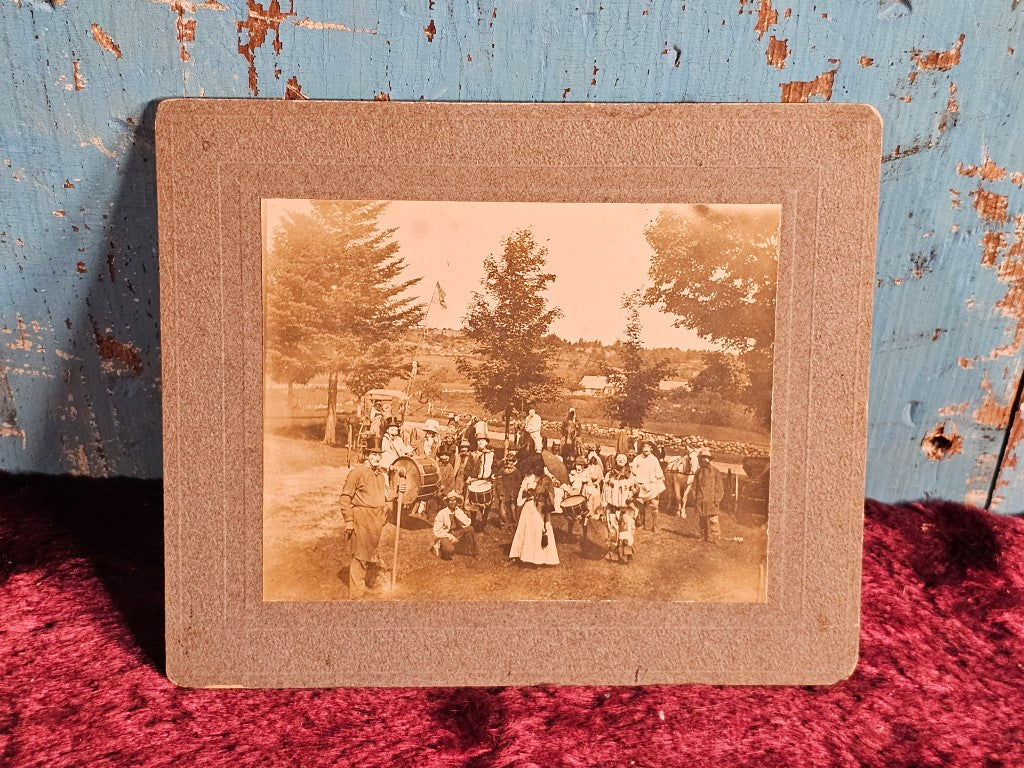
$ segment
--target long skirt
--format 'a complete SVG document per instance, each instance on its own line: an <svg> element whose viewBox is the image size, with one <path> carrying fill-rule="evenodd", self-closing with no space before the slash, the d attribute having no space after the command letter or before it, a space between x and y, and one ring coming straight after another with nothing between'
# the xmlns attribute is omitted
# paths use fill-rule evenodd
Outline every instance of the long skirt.
<svg viewBox="0 0 1024 768"><path fill-rule="evenodd" d="M559 561L553 529L549 524L547 530L547 545L542 547L542 539L545 525L543 515L537 508L533 500L528 500L523 506L508 557L518 559L523 562L544 565L558 565Z"/></svg>

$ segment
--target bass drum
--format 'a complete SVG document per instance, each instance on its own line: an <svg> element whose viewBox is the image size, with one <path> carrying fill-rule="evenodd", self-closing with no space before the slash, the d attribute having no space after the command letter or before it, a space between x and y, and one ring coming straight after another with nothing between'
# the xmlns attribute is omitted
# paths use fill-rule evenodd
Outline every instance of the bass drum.
<svg viewBox="0 0 1024 768"><path fill-rule="evenodd" d="M406 490L403 496L403 505L425 500L433 497L437 493L439 482L438 466L431 458L422 456L399 457L391 464L394 470L405 470L405 478Z"/></svg>

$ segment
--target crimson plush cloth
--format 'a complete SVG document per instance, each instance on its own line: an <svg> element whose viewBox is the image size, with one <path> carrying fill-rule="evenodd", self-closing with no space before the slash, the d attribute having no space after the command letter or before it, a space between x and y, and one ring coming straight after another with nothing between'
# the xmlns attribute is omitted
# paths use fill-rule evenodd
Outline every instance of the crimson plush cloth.
<svg viewBox="0 0 1024 768"><path fill-rule="evenodd" d="M656 687L250 691L178 689L162 676L162 531L160 486L149 482L0 477L0 765L7 766L387 766L758 766L1024 766L1024 522L947 502L893 506L867 503L861 664L850 680L828 688L772 688Z"/></svg>

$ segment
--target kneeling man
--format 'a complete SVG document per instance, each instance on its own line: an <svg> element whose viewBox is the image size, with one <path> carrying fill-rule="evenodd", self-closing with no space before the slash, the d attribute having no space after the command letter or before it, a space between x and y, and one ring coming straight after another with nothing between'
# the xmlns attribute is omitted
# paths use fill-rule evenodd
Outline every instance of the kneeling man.
<svg viewBox="0 0 1024 768"><path fill-rule="evenodd" d="M460 506L461 496L453 491L446 496L446 505L440 509L435 518L433 532L435 539L433 551L444 560L450 560L456 553L476 556L478 551L471 519Z"/></svg>

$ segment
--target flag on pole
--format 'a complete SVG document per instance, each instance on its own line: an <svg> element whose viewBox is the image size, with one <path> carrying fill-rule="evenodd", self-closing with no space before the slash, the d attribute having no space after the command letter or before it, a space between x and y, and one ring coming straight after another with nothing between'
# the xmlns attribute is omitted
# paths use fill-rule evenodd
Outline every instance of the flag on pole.
<svg viewBox="0 0 1024 768"><path fill-rule="evenodd" d="M437 295L439 304L442 309L447 309L446 299L446 295L439 281L437 281L435 286L435 290Z"/></svg>

